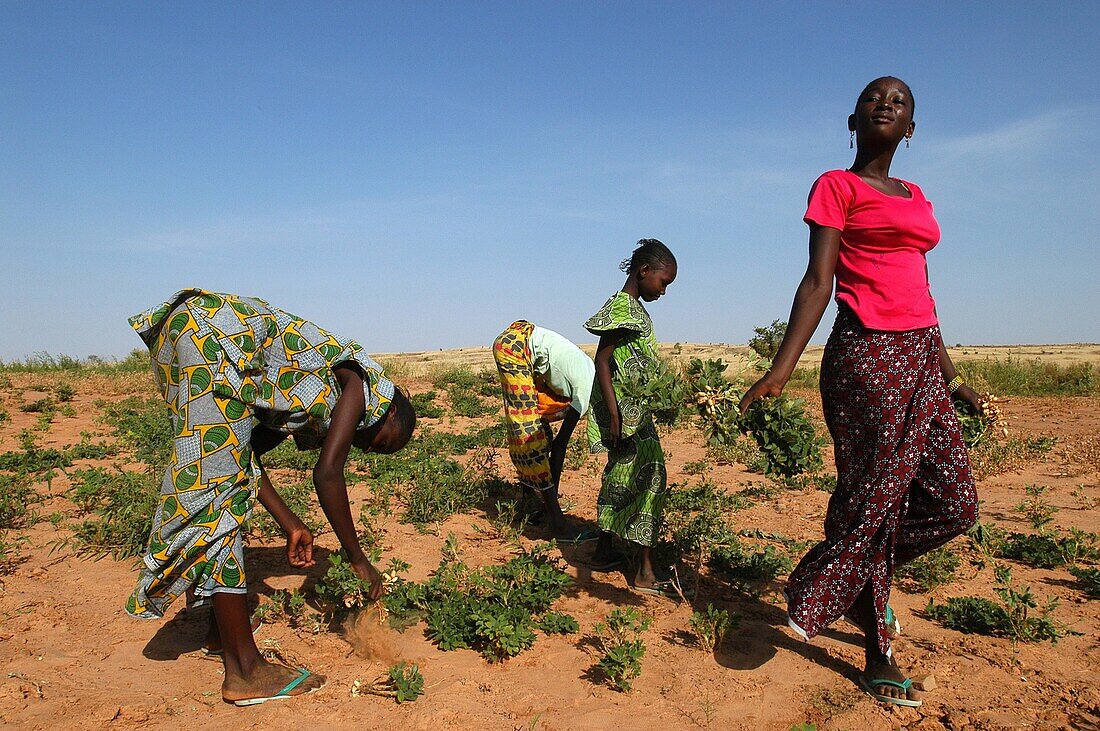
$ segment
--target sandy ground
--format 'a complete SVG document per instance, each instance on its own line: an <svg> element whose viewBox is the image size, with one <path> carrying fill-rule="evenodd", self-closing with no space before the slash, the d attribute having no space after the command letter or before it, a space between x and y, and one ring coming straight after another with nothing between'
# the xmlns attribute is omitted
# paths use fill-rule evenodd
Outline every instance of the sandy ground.
<svg viewBox="0 0 1100 731"><path fill-rule="evenodd" d="M278 623L263 626L260 644L329 677L328 686L307 697L239 710L220 701L221 665L198 653L207 615L174 610L166 621L139 622L121 610L136 575L132 562L82 560L50 545L70 532L43 520L23 532L19 563L0 583L0 721L11 728L260 728L341 728L462 729L785 729L804 722L829 729L1097 728L1100 723L1100 692L1095 686L1100 660L1100 603L1085 599L1068 572L1013 566L1015 580L1061 602L1054 616L1079 634L1051 643L1024 645L946 630L922 614L929 596L895 591L892 601L905 628L895 652L915 674L933 674L939 686L918 710L881 706L860 691L854 682L862 660L861 638L841 625L807 645L788 631L776 586L757 600L705 581L700 598L742 616L741 625L712 656L697 649L689 631L690 605L633 594L623 574L592 574L582 566L588 547L562 549L576 586L557 606L579 619L580 634L539 638L531 651L493 666L471 651L442 652L424 638L422 624L400 634L364 620L352 633L300 630ZM1100 432L1100 398L1016 399L1005 405L1015 436L1053 435L1058 446L1041 462L980 482L983 519L1020 531L1028 528L1013 506L1023 501L1025 485L1043 484L1057 507L1053 527L1100 531L1097 437ZM486 515L476 510L421 532L392 518L384 523L386 552L411 563L410 578L423 579L437 565L445 535L455 532L471 565L505 558L508 548L486 531ZM587 641L595 624L616 606L636 606L654 617L641 676L630 693L612 691L592 670L597 658ZM828 494L781 489L736 516L737 527L779 532L798 540L819 539ZM75 417L57 416L40 443L44 446L74 445L85 431L99 440L109 432L98 418L97 400L153 393L149 378L76 380ZM250 587L260 595L313 583L324 572L325 556L305 575L288 568L279 542L252 542L249 553ZM388 699L350 694L354 680L371 681L398 658L419 662L428 690L417 702L400 706ZM18 431L32 425L36 417L17 408L44 395L46 376L12 374L0 402L12 418L0 426L0 451L16 449ZM563 478L563 492L582 519L593 520L602 458L594 456ZM704 456L698 432L687 427L664 435L672 483L694 483L683 466ZM964 560L956 581L934 592L935 599L972 594L992 597L992 570ZM64 495L70 481L61 475L35 487L46 499L36 508L43 517L59 511L71 519L77 512ZM406 355L396 369L411 377L415 363L485 362L485 350ZM708 478L731 491L764 480L738 466L715 466ZM488 420L445 419L422 424L461 431ZM352 489L353 515L369 489L363 482ZM328 532L317 539L321 547L336 549L336 539ZM414 377L408 383L414 392L428 389L428 382ZM525 541L543 538L539 528L531 528ZM820 414L816 395L807 391L812 410Z"/></svg>

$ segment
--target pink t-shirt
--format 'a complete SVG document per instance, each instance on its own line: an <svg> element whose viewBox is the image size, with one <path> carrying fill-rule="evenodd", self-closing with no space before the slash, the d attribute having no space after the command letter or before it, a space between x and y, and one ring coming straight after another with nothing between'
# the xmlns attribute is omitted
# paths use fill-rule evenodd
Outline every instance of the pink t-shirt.
<svg viewBox="0 0 1100 731"><path fill-rule="evenodd" d="M832 170L820 176L811 190L804 221L841 230L841 241L836 269L836 300L849 305L865 327L877 330L900 331L922 328L936 324L935 304L930 291L924 254L939 242L940 230L933 214L933 207L916 184L902 181L912 194L909 199L881 193L854 173L844 170Z"/></svg>

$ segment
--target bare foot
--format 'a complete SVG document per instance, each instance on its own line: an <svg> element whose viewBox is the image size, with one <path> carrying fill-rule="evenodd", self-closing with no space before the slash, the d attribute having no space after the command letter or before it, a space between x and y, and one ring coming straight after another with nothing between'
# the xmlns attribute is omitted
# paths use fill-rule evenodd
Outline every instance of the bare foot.
<svg viewBox="0 0 1100 731"><path fill-rule="evenodd" d="M898 666L894 658L885 659L880 656L876 658L868 657L866 666L863 676L869 685L876 680L883 679L901 683L907 680L907 676ZM876 693L892 698L912 700L917 700L912 689L907 690L888 684L873 684L872 687Z"/></svg>
<svg viewBox="0 0 1100 731"><path fill-rule="evenodd" d="M237 675L226 672L222 687L223 700L230 702L252 699L274 697L300 675L299 671L262 660L246 675ZM324 676L311 674L286 695L293 697L315 690L323 686L326 681Z"/></svg>

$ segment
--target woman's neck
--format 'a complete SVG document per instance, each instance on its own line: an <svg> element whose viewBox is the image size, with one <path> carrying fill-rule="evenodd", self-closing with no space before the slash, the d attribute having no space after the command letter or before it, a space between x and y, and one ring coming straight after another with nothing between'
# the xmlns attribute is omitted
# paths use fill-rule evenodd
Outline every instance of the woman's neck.
<svg viewBox="0 0 1100 731"><path fill-rule="evenodd" d="M636 272L631 272L628 277L621 291L625 292L635 299L639 299L639 292L638 277Z"/></svg>
<svg viewBox="0 0 1100 731"><path fill-rule="evenodd" d="M896 147L884 150L866 150L862 148L858 150L850 171L865 178L875 179L886 181L890 180L890 168Z"/></svg>

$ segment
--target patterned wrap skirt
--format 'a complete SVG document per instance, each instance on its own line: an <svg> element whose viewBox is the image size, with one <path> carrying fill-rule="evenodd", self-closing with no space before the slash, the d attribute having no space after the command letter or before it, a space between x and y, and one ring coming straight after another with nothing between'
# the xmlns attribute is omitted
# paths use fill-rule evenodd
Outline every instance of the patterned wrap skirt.
<svg viewBox="0 0 1100 731"><path fill-rule="evenodd" d="M534 325L529 322L520 320L513 323L494 340L493 353L503 393L509 454L522 484L540 491L554 487L550 461L552 435L547 418L569 407L571 402L549 390L534 370L529 341Z"/></svg>
<svg viewBox="0 0 1100 731"><path fill-rule="evenodd" d="M821 372L821 389L825 419L834 443L838 485L829 502L824 529L825 539L810 550L789 577L786 589L790 625L807 640L846 613L868 583L873 594L880 652L890 655L890 640L884 620L894 568L940 546L969 528L977 519L977 497L968 454L957 417L939 365L939 326L901 332L872 331L864 328L851 310L842 305L824 354Z"/></svg>

